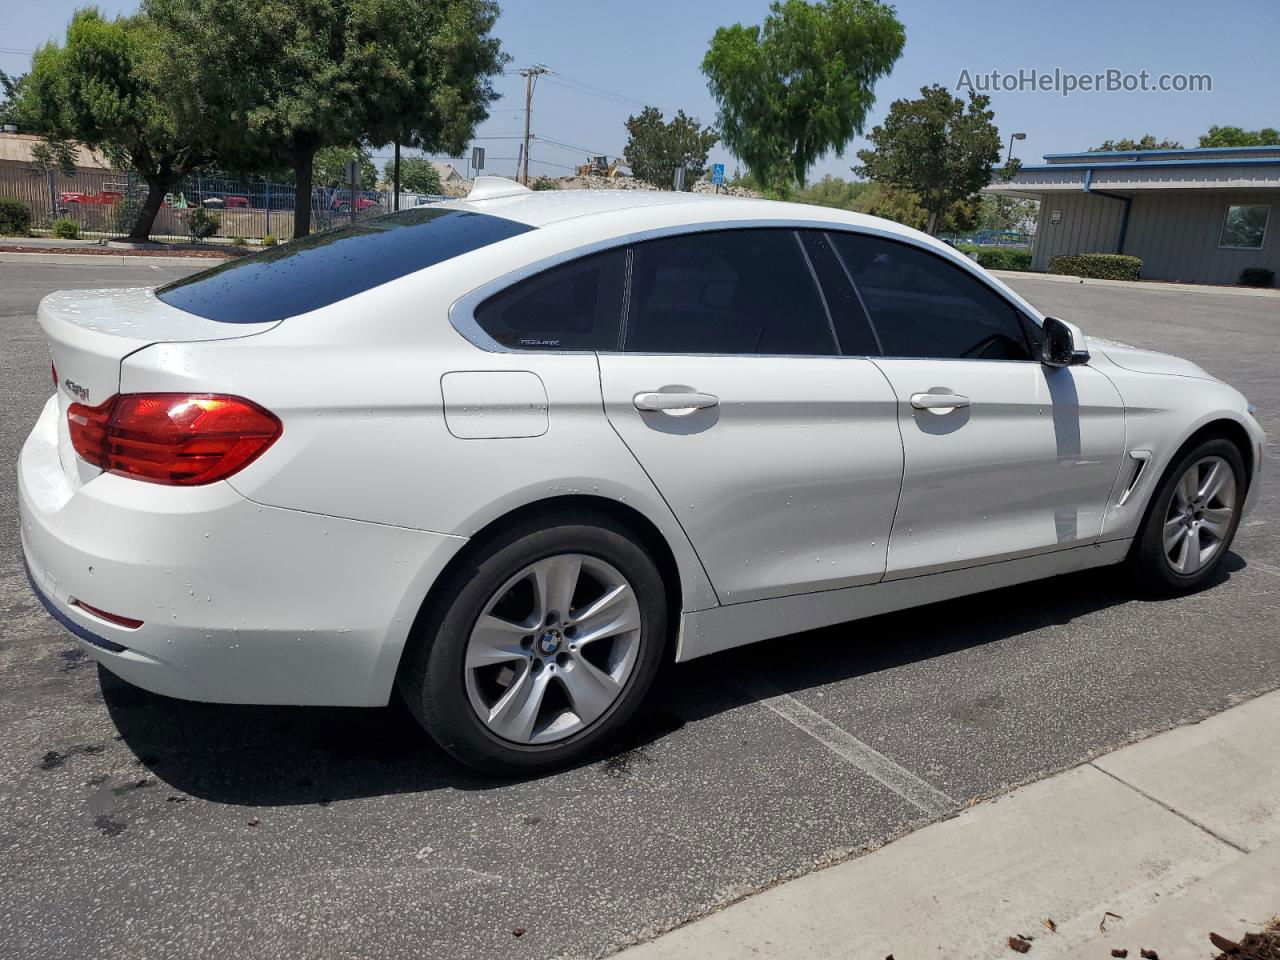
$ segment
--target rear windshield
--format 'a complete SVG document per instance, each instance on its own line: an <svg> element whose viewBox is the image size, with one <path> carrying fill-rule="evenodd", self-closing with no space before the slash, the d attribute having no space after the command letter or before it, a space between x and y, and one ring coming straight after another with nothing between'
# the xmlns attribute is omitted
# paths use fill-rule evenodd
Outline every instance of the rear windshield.
<svg viewBox="0 0 1280 960"><path fill-rule="evenodd" d="M230 323L254 323L275 321L317 309L424 268L499 241L530 231L533 227L503 218L455 209L428 207L393 213L313 235L217 266L158 288L157 297L168 305L212 320Z"/></svg>

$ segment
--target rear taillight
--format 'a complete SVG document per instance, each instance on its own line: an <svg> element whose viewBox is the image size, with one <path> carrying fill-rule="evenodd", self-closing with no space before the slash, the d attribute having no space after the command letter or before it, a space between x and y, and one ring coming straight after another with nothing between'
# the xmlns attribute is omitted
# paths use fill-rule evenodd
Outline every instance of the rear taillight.
<svg viewBox="0 0 1280 960"><path fill-rule="evenodd" d="M108 612L87 603L77 598L71 598L70 603L107 622L129 629L137 629L143 625L143 621Z"/></svg>
<svg viewBox="0 0 1280 960"><path fill-rule="evenodd" d="M172 485L202 485L232 476L259 456L282 434L282 424L272 413L243 398L219 395L154 394L126 394L113 397L95 408L73 402L67 410L72 445L81 458L106 471L150 482Z"/></svg>

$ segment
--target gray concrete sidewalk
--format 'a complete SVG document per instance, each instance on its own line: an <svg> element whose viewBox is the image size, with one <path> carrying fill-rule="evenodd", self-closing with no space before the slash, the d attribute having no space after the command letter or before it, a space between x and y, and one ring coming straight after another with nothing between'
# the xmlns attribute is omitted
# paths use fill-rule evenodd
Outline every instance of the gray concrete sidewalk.
<svg viewBox="0 0 1280 960"><path fill-rule="evenodd" d="M1237 296L1273 298L1280 297L1280 289L1237 286L1198 284L1140 280L1135 281L1083 278L1075 276L1026 271L990 270L992 274L1004 280L1040 280L1081 285L1100 286L1124 289L1138 289L1157 293L1164 292L1205 293Z"/></svg>
<svg viewBox="0 0 1280 960"><path fill-rule="evenodd" d="M1212 930L1235 940L1248 929L1260 929L1280 908L1280 695L1277 691L1204 721L1161 734L969 809L854 860L787 882L621 954L628 960L712 960L741 957L813 960L832 958L1009 958L1009 936L1028 935L1031 957L1107 958L1112 948L1125 948L1134 959L1142 948L1154 949L1162 960L1200 960L1212 954L1206 935Z"/></svg>

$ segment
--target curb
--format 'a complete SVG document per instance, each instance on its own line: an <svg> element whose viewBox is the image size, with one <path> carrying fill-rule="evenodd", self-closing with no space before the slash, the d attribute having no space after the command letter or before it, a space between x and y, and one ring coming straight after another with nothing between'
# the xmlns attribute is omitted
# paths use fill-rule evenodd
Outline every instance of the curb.
<svg viewBox="0 0 1280 960"><path fill-rule="evenodd" d="M1151 292L1183 292L1252 297L1280 297L1280 289L1181 283L1096 279L1028 271L990 270L991 274L1005 280L1025 279L1074 284L1145 290Z"/></svg>
<svg viewBox="0 0 1280 960"><path fill-rule="evenodd" d="M839 957L946 957L950 960L991 960L1013 956L1011 948L1048 960L1089 960L1123 947L1134 960L1148 947L1163 960L1199 959L1207 954L1209 930L1237 940L1247 926L1261 927L1276 910L1274 878L1280 874L1280 770L1280 690L1186 726L1175 728L965 809L866 854L771 887L615 955L622 960L828 960Z"/></svg>
<svg viewBox="0 0 1280 960"><path fill-rule="evenodd" d="M114 266L137 265L174 266L185 266L204 263L210 266L215 266L232 258L220 258L181 256L139 256L100 254L0 252L0 263L51 264L58 264L72 266L93 265Z"/></svg>

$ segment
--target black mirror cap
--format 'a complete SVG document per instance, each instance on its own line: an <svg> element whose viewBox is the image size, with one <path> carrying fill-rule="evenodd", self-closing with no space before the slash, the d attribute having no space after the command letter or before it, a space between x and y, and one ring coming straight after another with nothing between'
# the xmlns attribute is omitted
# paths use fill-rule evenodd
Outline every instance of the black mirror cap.
<svg viewBox="0 0 1280 960"><path fill-rule="evenodd" d="M1079 328L1056 317L1048 316L1043 321L1044 342L1041 359L1045 365L1053 367L1065 367L1073 365L1087 363L1090 358L1083 335Z"/></svg>

